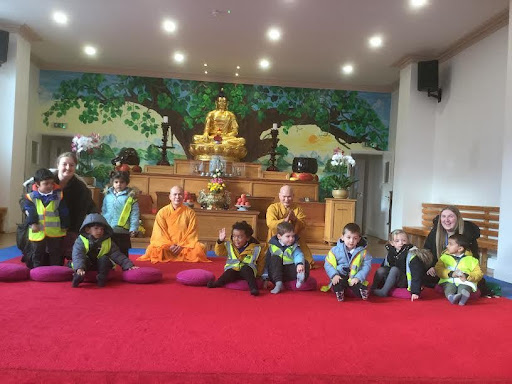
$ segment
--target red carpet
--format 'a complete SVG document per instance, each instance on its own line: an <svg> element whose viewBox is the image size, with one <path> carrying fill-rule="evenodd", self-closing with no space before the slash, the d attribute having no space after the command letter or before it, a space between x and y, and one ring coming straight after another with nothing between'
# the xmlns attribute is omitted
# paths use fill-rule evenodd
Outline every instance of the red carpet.
<svg viewBox="0 0 512 384"><path fill-rule="evenodd" d="M323 383L357 382L370 383L396 382L505 383L512 379L511 343L512 301L505 299L481 299L465 307L454 306L430 289L419 302L388 298L373 298L368 302L351 299L339 304L333 294L317 292L286 292L275 296L265 291L260 297L251 297L248 292L183 286L175 282L176 273L187 268L202 268L221 273L224 260L216 259L211 264L168 263L155 265L164 271L164 281L154 285L134 285L115 280L103 289L89 283L73 290L69 283L41 283L35 282L1 283L0 344L0 383L139 383L286 383L290 382ZM320 283L328 282L322 268L312 272Z"/></svg>

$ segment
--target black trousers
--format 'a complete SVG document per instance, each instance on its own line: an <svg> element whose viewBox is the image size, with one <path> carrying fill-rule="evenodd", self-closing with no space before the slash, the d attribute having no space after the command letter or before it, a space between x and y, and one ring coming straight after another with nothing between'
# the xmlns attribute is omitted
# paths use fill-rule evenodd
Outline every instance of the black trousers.
<svg viewBox="0 0 512 384"><path fill-rule="evenodd" d="M297 276L296 268L297 270L296 264L291 264L283 265L283 261L282 258L276 255L271 255L269 263L269 269L268 271L270 280L274 283L278 281L286 282L296 280ZM310 268L309 264L306 260L304 264L305 270L305 280L309 278Z"/></svg>
<svg viewBox="0 0 512 384"><path fill-rule="evenodd" d="M131 247L131 239L129 234L125 233L113 233L111 238L116 244L119 248L121 252L122 253L126 256L129 257L129 250Z"/></svg>
<svg viewBox="0 0 512 384"><path fill-rule="evenodd" d="M98 271L98 279L107 279L109 273L113 266L112 262L108 256L105 255L99 258L95 257L86 257L86 271Z"/></svg>
<svg viewBox="0 0 512 384"><path fill-rule="evenodd" d="M63 265L63 256L61 244L62 244L62 237L54 238L50 237L46 237L41 241L31 241L33 248L32 261L33 269L40 266L51 265Z"/></svg>
<svg viewBox="0 0 512 384"><path fill-rule="evenodd" d="M256 282L256 278L255 278L253 269L249 266L245 265L238 271L231 269L226 270L219 278L216 282L217 286L222 286L228 283L236 281L241 279L246 280L249 286L250 290L257 290L258 288Z"/></svg>
<svg viewBox="0 0 512 384"><path fill-rule="evenodd" d="M341 280L336 285L332 284L332 289L334 292L338 292L343 291L347 288L351 290L356 297L360 298L362 297L360 291L362 289L367 291L367 287L365 286L360 282L351 286L349 285L348 280L348 275L344 275L346 276L341 276Z"/></svg>

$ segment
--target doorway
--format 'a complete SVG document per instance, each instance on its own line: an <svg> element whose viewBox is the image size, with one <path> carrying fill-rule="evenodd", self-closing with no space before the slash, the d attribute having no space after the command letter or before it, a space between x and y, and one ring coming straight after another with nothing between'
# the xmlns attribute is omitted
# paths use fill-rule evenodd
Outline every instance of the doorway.
<svg viewBox="0 0 512 384"><path fill-rule="evenodd" d="M71 151L72 136L64 136L46 135L42 135L41 152L41 167L51 168L55 168L56 166L55 162L58 156L62 153Z"/></svg>

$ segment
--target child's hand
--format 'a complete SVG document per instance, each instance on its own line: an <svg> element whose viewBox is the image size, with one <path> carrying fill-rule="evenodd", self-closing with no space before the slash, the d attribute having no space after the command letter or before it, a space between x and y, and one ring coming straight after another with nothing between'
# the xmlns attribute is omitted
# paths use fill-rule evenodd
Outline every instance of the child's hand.
<svg viewBox="0 0 512 384"><path fill-rule="evenodd" d="M305 268L303 264L299 264L298 266L297 264L297 273L303 273L305 270Z"/></svg>
<svg viewBox="0 0 512 384"><path fill-rule="evenodd" d="M436 274L434 267L432 267L428 269L426 273L428 275L433 277L437 275Z"/></svg>
<svg viewBox="0 0 512 384"><path fill-rule="evenodd" d="M33 224L31 224L31 230L34 232L39 232L39 225L35 223Z"/></svg>
<svg viewBox="0 0 512 384"><path fill-rule="evenodd" d="M357 278L353 278L349 280L349 285L352 286L357 284L361 281Z"/></svg>
<svg viewBox="0 0 512 384"><path fill-rule="evenodd" d="M338 284L341 279L341 276L339 275L335 275L332 279L332 284L334 285Z"/></svg>
<svg viewBox="0 0 512 384"><path fill-rule="evenodd" d="M226 230L227 229L223 228L219 230L219 240L220 242L224 242L226 238Z"/></svg>
<svg viewBox="0 0 512 384"><path fill-rule="evenodd" d="M85 274L85 270L83 269L78 269L76 272L77 274L83 276Z"/></svg>
<svg viewBox="0 0 512 384"><path fill-rule="evenodd" d="M128 269L130 270L139 269L139 267L137 266L133 266Z"/></svg>
<svg viewBox="0 0 512 384"><path fill-rule="evenodd" d="M419 295L415 294L412 294L411 297L411 301L417 300L419 299Z"/></svg>
<svg viewBox="0 0 512 384"><path fill-rule="evenodd" d="M464 282L467 280L467 279L464 273L461 272L459 276L459 279Z"/></svg>

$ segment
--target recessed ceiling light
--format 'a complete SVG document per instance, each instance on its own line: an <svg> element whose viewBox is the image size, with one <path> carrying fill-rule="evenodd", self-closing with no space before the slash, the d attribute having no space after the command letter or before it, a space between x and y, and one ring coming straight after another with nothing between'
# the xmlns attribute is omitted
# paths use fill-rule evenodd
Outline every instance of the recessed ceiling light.
<svg viewBox="0 0 512 384"><path fill-rule="evenodd" d="M185 58L185 56L184 54L180 52L176 52L173 57L176 62L180 63L184 62Z"/></svg>
<svg viewBox="0 0 512 384"><path fill-rule="evenodd" d="M206 63L204 63L203 66L206 67L209 65Z"/></svg>
<svg viewBox="0 0 512 384"><path fill-rule="evenodd" d="M351 64L347 64L342 67L342 72L345 74L350 74L352 73L354 69L352 65Z"/></svg>
<svg viewBox="0 0 512 384"><path fill-rule="evenodd" d="M382 46L383 44L383 40L381 36L379 35L375 35L368 39L369 45L373 48L378 48Z"/></svg>
<svg viewBox="0 0 512 384"><path fill-rule="evenodd" d="M90 45L85 45L83 49L84 53L89 56L95 56L97 54L97 50L94 46Z"/></svg>
<svg viewBox="0 0 512 384"><path fill-rule="evenodd" d="M267 36L270 40L275 41L276 41L280 40L281 36L281 30L275 27L271 27L267 32Z"/></svg>
<svg viewBox="0 0 512 384"><path fill-rule="evenodd" d="M268 69L270 67L270 63L268 59L261 59L259 63L260 68L264 69Z"/></svg>
<svg viewBox="0 0 512 384"><path fill-rule="evenodd" d="M239 73L235 73L235 76L238 77L239 75Z"/></svg>
<svg viewBox="0 0 512 384"><path fill-rule="evenodd" d="M428 0L410 0L410 6L413 8L420 8L427 5L428 4Z"/></svg>
<svg viewBox="0 0 512 384"><path fill-rule="evenodd" d="M172 33L176 31L177 27L176 23L174 21L169 19L165 19L162 23L162 29L167 32L170 33Z"/></svg>
<svg viewBox="0 0 512 384"><path fill-rule="evenodd" d="M207 72L205 69L204 74L208 74L208 70Z"/></svg>
<svg viewBox="0 0 512 384"><path fill-rule="evenodd" d="M236 68L237 70L240 69L240 66L237 65Z"/></svg>
<svg viewBox="0 0 512 384"><path fill-rule="evenodd" d="M68 16L64 13L60 11L57 11L53 13L53 19L56 23L64 25L67 24L68 20Z"/></svg>

